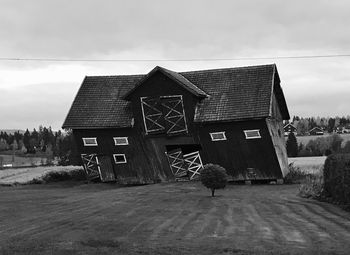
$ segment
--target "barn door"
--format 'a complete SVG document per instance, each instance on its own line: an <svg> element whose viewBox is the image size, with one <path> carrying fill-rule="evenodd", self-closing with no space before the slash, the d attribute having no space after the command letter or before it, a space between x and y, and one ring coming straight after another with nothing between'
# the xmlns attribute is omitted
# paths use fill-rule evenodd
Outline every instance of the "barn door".
<svg viewBox="0 0 350 255"><path fill-rule="evenodd" d="M165 125L163 116L162 107L158 99L146 97L141 97L141 104L143 116L144 123L146 134L153 133L159 133L164 131L165 129Z"/></svg>
<svg viewBox="0 0 350 255"><path fill-rule="evenodd" d="M166 153L168 160L169 164L173 174L174 174L175 178L179 178L183 177L187 175L187 170L181 149L177 149Z"/></svg>
<svg viewBox="0 0 350 255"><path fill-rule="evenodd" d="M169 135L177 134L187 132L187 127L184 110L182 97L181 95L179 96L165 96L161 97L161 103L163 107L165 124L166 126L166 133Z"/></svg>
<svg viewBox="0 0 350 255"><path fill-rule="evenodd" d="M86 174L88 180L91 180L95 179L100 178L100 168L98 162L98 160L96 154L81 154L81 156L83 164Z"/></svg>
<svg viewBox="0 0 350 255"><path fill-rule="evenodd" d="M107 156L98 156L97 159L99 164L100 170L101 180L102 182L115 181L115 177L112 164L111 158Z"/></svg>
<svg viewBox="0 0 350 255"><path fill-rule="evenodd" d="M189 179L191 180L196 179L200 177L200 172L203 168L203 166L202 161L200 156L199 151L194 151L196 152L193 152L183 155L185 163L187 164L187 167L189 175Z"/></svg>

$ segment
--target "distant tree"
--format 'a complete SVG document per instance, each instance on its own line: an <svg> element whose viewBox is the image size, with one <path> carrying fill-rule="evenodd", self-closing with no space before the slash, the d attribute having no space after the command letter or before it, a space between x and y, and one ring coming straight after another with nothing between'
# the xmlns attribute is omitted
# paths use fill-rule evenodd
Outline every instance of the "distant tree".
<svg viewBox="0 0 350 255"><path fill-rule="evenodd" d="M337 153L341 151L341 146L343 139L339 134L333 134L332 136L328 137L330 148L333 151L331 152Z"/></svg>
<svg viewBox="0 0 350 255"><path fill-rule="evenodd" d="M347 141L344 146L342 150L344 154L345 153L350 153L350 141Z"/></svg>
<svg viewBox="0 0 350 255"><path fill-rule="evenodd" d="M77 148L72 131L71 130L67 130L66 134L61 136L61 137L58 141L58 148L59 148L58 152L58 156L60 159L60 164L65 165L69 165L67 164L74 165L81 165L81 159L79 154Z"/></svg>
<svg viewBox="0 0 350 255"><path fill-rule="evenodd" d="M317 126L315 121L313 117L312 117L310 118L309 119L309 128L308 126L309 130Z"/></svg>
<svg viewBox="0 0 350 255"><path fill-rule="evenodd" d="M14 139L12 145L11 143L11 148L13 151L18 150L18 144L16 140L17 139Z"/></svg>
<svg viewBox="0 0 350 255"><path fill-rule="evenodd" d="M297 127L297 133L300 135L306 135L309 130L309 121L306 119L300 119L298 123L296 129Z"/></svg>
<svg viewBox="0 0 350 255"><path fill-rule="evenodd" d="M341 117L339 122L340 126L344 126L342 127L346 126L347 122L347 119L345 117Z"/></svg>
<svg viewBox="0 0 350 255"><path fill-rule="evenodd" d="M302 143L300 142L298 146L298 154L302 149L303 151L304 147Z"/></svg>
<svg viewBox="0 0 350 255"><path fill-rule="evenodd" d="M27 153L30 153L35 154L36 150L36 143L37 143L35 139L34 138L30 138L29 145L29 147L27 149Z"/></svg>
<svg viewBox="0 0 350 255"><path fill-rule="evenodd" d="M23 141L24 145L26 148L28 150L30 146L30 140L31 136L29 131L27 128L23 136Z"/></svg>
<svg viewBox="0 0 350 255"><path fill-rule="evenodd" d="M4 151L9 149L9 145L8 145L6 140L4 138L0 138L0 151Z"/></svg>
<svg viewBox="0 0 350 255"><path fill-rule="evenodd" d="M34 147L38 147L39 143L39 134L34 127L32 134L31 132L31 138L32 144Z"/></svg>
<svg viewBox="0 0 350 255"><path fill-rule="evenodd" d="M335 127L335 119L333 118L329 118L328 123L328 131L329 133L333 133L333 131Z"/></svg>
<svg viewBox="0 0 350 255"><path fill-rule="evenodd" d="M335 118L335 122L334 127L337 128L340 124L340 117L336 116Z"/></svg>
<svg viewBox="0 0 350 255"><path fill-rule="evenodd" d="M300 119L300 117L298 116L293 116L292 122L299 121Z"/></svg>
<svg viewBox="0 0 350 255"><path fill-rule="evenodd" d="M218 189L222 189L226 187L228 176L227 178L226 170L222 167L218 165L212 164L206 164L201 172L201 181L203 185L209 189L211 189L212 195L213 198L214 196L215 190Z"/></svg>
<svg viewBox="0 0 350 255"><path fill-rule="evenodd" d="M297 140L293 132L290 132L288 136L288 138L286 144L287 153L288 157L297 157L298 153L298 145Z"/></svg>

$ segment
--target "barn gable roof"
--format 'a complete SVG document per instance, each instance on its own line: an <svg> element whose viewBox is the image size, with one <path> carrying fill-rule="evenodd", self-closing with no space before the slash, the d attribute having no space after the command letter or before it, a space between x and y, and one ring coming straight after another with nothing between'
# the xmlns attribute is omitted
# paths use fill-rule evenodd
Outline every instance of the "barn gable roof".
<svg viewBox="0 0 350 255"><path fill-rule="evenodd" d="M203 98L209 96L204 91L192 83L179 73L169 70L159 66L157 66L151 71L134 86L136 87L133 88L123 96L123 99L128 100L130 100L131 95L133 94L135 90L136 90L144 84L144 82L156 72L158 71L162 73L171 79L194 95L200 98Z"/></svg>
<svg viewBox="0 0 350 255"><path fill-rule="evenodd" d="M63 128L81 129L90 128L117 128L130 127L132 122L131 103L127 101L134 90L139 86L154 72L158 70L177 82L182 86L200 99L196 109L194 121L199 122L234 121L270 117L271 100L272 92L275 94L284 119L289 119L289 115L283 92L279 84L279 79L276 65L267 65L218 69L184 72L174 72L158 66L147 75L90 76L85 77L63 125Z"/></svg>

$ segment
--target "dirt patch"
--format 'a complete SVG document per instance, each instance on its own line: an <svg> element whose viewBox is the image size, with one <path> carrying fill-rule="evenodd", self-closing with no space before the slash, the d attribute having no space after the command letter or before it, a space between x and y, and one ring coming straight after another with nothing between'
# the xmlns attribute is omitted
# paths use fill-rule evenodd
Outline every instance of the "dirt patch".
<svg viewBox="0 0 350 255"><path fill-rule="evenodd" d="M132 187L121 187L117 185L95 184L56 184L31 185L12 187L0 187L0 254L10 254L14 251L19 254L203 254L346 254L350 248L350 214L330 204L296 197L298 185L262 185L250 186L230 185L224 190L220 190L215 198L210 198L210 191L203 187L198 183L182 183L160 184Z"/></svg>

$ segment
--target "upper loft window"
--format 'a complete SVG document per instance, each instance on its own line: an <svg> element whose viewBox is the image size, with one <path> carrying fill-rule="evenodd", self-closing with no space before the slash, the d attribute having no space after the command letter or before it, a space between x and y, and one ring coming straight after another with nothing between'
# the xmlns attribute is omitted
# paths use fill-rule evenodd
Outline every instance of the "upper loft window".
<svg viewBox="0 0 350 255"><path fill-rule="evenodd" d="M165 133L168 135L175 135L185 133L187 133L187 126L184 108L182 95L168 95L170 96L150 97L141 97L141 106L143 118L144 126L146 134L154 134Z"/></svg>
<svg viewBox="0 0 350 255"><path fill-rule="evenodd" d="M99 145L97 143L97 138L95 137L90 137L88 138L82 138L84 145L85 146L95 146Z"/></svg>
<svg viewBox="0 0 350 255"><path fill-rule="evenodd" d="M117 146L122 145L126 145L130 144L128 142L128 137L113 137L115 145Z"/></svg>
<svg viewBox="0 0 350 255"><path fill-rule="evenodd" d="M261 130L258 129L254 130L244 130L245 135L246 139L254 139L261 138L260 131Z"/></svg>
<svg viewBox="0 0 350 255"><path fill-rule="evenodd" d="M210 133L211 140L214 141L218 141L227 140L226 135L225 137L225 132L213 132L215 133Z"/></svg>

